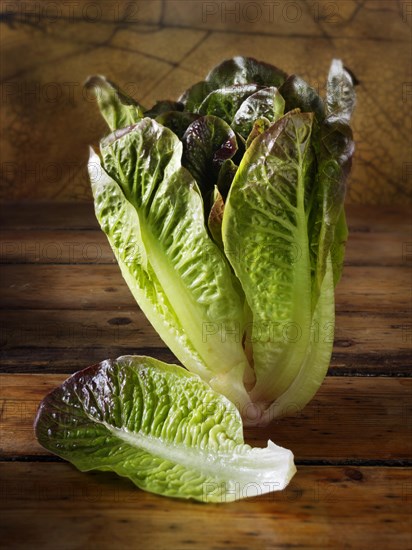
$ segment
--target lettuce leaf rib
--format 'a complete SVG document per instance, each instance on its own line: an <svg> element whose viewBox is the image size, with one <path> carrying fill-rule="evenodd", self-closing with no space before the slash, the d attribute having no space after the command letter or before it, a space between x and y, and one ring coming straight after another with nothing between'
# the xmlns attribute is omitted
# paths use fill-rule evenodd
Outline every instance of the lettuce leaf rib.
<svg viewBox="0 0 412 550"><path fill-rule="evenodd" d="M313 154L310 147L310 138L313 118L311 114L293 112L286 115L253 141L243 159L232 185L225 208L222 230L226 254L242 284L249 305L253 314L252 341L256 384L251 393L252 401L271 401L285 391L293 381L305 356L310 334L311 316L311 269L307 228L307 210L311 189ZM297 336L289 335L290 330L298 331Z"/></svg>
<svg viewBox="0 0 412 550"><path fill-rule="evenodd" d="M291 452L275 445L270 440L266 449L252 448L243 442L241 417L235 406L224 397L216 393L197 376L175 365L168 365L148 357L125 356L113 361L107 361L76 373L46 397L39 408L35 424L37 438L44 447L71 462L82 471L96 470L111 471L128 478L140 488L163 495L221 503L283 489L296 471Z"/></svg>

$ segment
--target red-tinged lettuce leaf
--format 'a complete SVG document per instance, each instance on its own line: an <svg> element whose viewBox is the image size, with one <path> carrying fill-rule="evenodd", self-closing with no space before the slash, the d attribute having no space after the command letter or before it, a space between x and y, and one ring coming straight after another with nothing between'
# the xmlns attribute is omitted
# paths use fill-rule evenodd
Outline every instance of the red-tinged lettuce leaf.
<svg viewBox="0 0 412 550"><path fill-rule="evenodd" d="M356 103L356 97L353 80L348 70L345 69L341 60L333 59L328 76L326 102L326 113L330 121L337 120L349 123Z"/></svg>
<svg viewBox="0 0 412 550"><path fill-rule="evenodd" d="M317 189L316 196L313 201L313 210L311 214L311 248L315 264L316 279L314 283L313 292L315 297L320 292L322 281L326 271L326 264L330 252L332 257L334 285L340 280L343 264L344 250L348 232L343 207L346 192L347 180L351 167L354 150L353 134L349 122L356 100L354 86L350 75L345 69L340 60L333 60L328 77L326 104L326 119L320 124L319 137L319 142L316 149L318 166L317 175Z"/></svg>
<svg viewBox="0 0 412 550"><path fill-rule="evenodd" d="M219 118L211 115L207 115L199 118L192 123L187 129L182 138L183 148L182 164L188 169L198 184L204 198L206 208L207 208L212 191L218 179L219 172L223 163L234 156L238 147L236 137L234 132L229 125Z"/></svg>
<svg viewBox="0 0 412 550"><path fill-rule="evenodd" d="M111 471L128 478L139 488L162 495L220 503L232 501L252 495L248 491L251 485L260 494L284 488L296 471L292 453L269 441L266 449L252 448L243 442L241 418L235 406L223 396L216 393L197 376L178 366L166 364L149 357L125 356L113 361L108 360L79 372L69 378L45 398L39 408L35 422L35 432L40 443L48 450L69 461L82 471L96 470Z"/></svg>
<svg viewBox="0 0 412 550"><path fill-rule="evenodd" d="M285 72L270 64L259 61L251 57L244 57L238 56L224 61L211 70L205 80L215 89L235 85L256 84L263 87L272 86L278 87L283 83L287 76Z"/></svg>
<svg viewBox="0 0 412 550"><path fill-rule="evenodd" d="M256 120L264 117L273 123L284 115L285 102L276 87L269 87L259 90L244 100L235 114L231 123L231 127L246 139L250 133Z"/></svg>
<svg viewBox="0 0 412 550"><path fill-rule="evenodd" d="M219 192L224 200L225 200L228 194L231 185L236 173L238 166L234 163L232 159L226 159L223 163L219 172L217 183L217 187Z"/></svg>
<svg viewBox="0 0 412 550"><path fill-rule="evenodd" d="M169 111L160 114L154 118L159 123L173 131L180 140L182 140L183 136L190 124L199 118L201 116L196 114L184 111Z"/></svg>
<svg viewBox="0 0 412 550"><path fill-rule="evenodd" d="M199 108L198 112L203 115L213 115L221 118L230 125L236 113L244 101L250 96L258 91L260 87L254 84L246 84L244 85L235 85L217 89L213 91L204 99Z"/></svg>
<svg viewBox="0 0 412 550"><path fill-rule="evenodd" d="M325 109L323 101L315 89L308 84L300 77L296 75L290 75L282 85L279 90L285 101L285 112L288 112L298 108L302 112L313 112L319 122L323 120L325 116Z"/></svg>
<svg viewBox="0 0 412 550"><path fill-rule="evenodd" d="M255 92L258 88L273 86L278 87L283 83L287 76L285 72L270 64L258 61L254 58L237 56L231 59L227 59L215 67L207 76L205 81L198 82L181 95L179 99L184 105L185 110L191 112L200 112L203 114L213 114L217 116L222 116L217 112L205 111L205 107L200 111L201 105L210 93L216 90L233 86L256 85ZM218 108L215 96L211 102ZM229 123L231 119L223 117ZM233 119L234 111L231 115Z"/></svg>
<svg viewBox="0 0 412 550"><path fill-rule="evenodd" d="M168 100L161 100L156 103L151 109L145 111L144 114L145 117L155 118L164 113L171 111L183 111L184 106L181 102L177 102Z"/></svg>
<svg viewBox="0 0 412 550"><path fill-rule="evenodd" d="M190 112L197 113L201 104L208 95L213 91L213 87L211 84L204 81L202 81L193 85L180 96L178 101L184 105L184 110Z"/></svg>
<svg viewBox="0 0 412 550"><path fill-rule="evenodd" d="M317 153L318 163L316 197L314 197L311 218L313 228L310 232L311 238L311 247L316 263L315 271L316 275L313 291L315 296L319 292L326 269L327 258L333 246L334 250L332 256L334 280L335 284L339 281L343 265L344 249L347 237L347 229L343 211L343 207L346 191L347 179L351 168L354 145L352 131L349 125L343 121L327 118L320 128L320 147ZM339 229L335 239L335 230L338 225Z"/></svg>

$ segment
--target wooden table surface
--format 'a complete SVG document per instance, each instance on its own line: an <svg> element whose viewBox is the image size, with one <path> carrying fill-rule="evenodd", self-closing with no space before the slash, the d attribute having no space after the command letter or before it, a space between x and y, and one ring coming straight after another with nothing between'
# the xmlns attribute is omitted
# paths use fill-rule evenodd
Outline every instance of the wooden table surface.
<svg viewBox="0 0 412 550"><path fill-rule="evenodd" d="M146 354L168 361L174 361L133 300L121 276L108 245L95 220L91 203L10 203L2 208L1 270L2 299L0 455L2 548L99 549L111 548L172 549L373 548L412 548L412 481L411 472L412 432L410 358L412 334L411 317L411 279L412 237L406 209L400 207L354 206L348 208L350 235L344 274L336 295L337 322L333 357L327 379L311 404L299 416L280 420L265 428L246 430L247 442L264 446L268 438L294 451L298 472L286 491L225 505L206 505L161 497L136 489L130 482L107 473L83 473L42 449L33 436L32 423L37 406L44 395L73 372L103 359L129 353Z"/></svg>

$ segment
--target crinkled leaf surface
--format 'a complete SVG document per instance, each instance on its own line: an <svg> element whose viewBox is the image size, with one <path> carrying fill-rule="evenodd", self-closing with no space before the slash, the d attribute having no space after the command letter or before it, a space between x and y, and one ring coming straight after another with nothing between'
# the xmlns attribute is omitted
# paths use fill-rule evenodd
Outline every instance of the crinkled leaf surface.
<svg viewBox="0 0 412 550"><path fill-rule="evenodd" d="M160 114L155 117L155 120L160 124L168 128L173 131L180 140L181 140L188 127L197 119L199 118L199 115L193 113L178 111L168 111Z"/></svg>
<svg viewBox="0 0 412 550"><path fill-rule="evenodd" d="M314 296L319 292L326 269L326 264L329 253L333 247L332 259L335 285L340 278L343 265L344 245L348 233L343 209L347 180L350 171L354 149L352 131L349 125L349 120L355 104L355 93L351 77L339 60L333 60L328 78L326 108L326 119L320 124L319 137L319 143L317 147L318 166L317 175L317 195L313 203L312 217L315 221L311 233L311 246L316 258L316 280L314 288Z"/></svg>
<svg viewBox="0 0 412 550"><path fill-rule="evenodd" d="M298 108L303 112L313 112L319 121L323 120L325 116L325 109L323 101L315 89L300 77L296 75L290 75L280 88L279 91L285 101L285 112Z"/></svg>
<svg viewBox="0 0 412 550"><path fill-rule="evenodd" d="M231 123L236 113L242 104L250 95L255 94L260 88L255 84L246 84L244 85L234 85L212 91L203 101L198 110L199 113L203 115L213 115L222 119L229 124Z"/></svg>
<svg viewBox="0 0 412 550"><path fill-rule="evenodd" d="M252 339L254 368L256 377L256 384L251 394L253 401L266 400L271 401L285 391L293 381L305 356L310 335L311 313L311 268L308 237L308 214L313 182L313 154L310 143L313 115L293 112L286 115L255 140L247 150L233 182L225 206L222 230L225 251L241 283L253 315Z"/></svg>
<svg viewBox="0 0 412 550"><path fill-rule="evenodd" d="M75 374L47 396L40 406L35 423L36 434L40 443L47 449L71 462L82 471L97 470L111 471L128 478L137 486L148 491L173 497L190 498L205 502L227 502L284 488L295 472L292 453L268 441L267 449L253 448L243 442L241 418L234 405L224 397L216 393L198 377L177 366L169 365L148 357L125 356L113 361L105 361Z"/></svg>
<svg viewBox="0 0 412 550"><path fill-rule="evenodd" d="M356 103L356 98L353 81L352 77L344 67L341 60L333 59L328 76L326 102L327 116L349 123L351 117Z"/></svg>
<svg viewBox="0 0 412 550"><path fill-rule="evenodd" d="M204 219L203 201L198 187L192 176L181 164L182 144L172 132L151 119L146 118L134 126L112 134L102 142L103 169L92 183L97 216L112 245L121 252L137 243L137 253L124 262L122 271L129 286L146 315L166 343L187 368L199 374L213 386L241 406L248 399L242 383L243 373L249 366L242 347L240 329L243 323L243 298L234 287L237 283L224 256L209 236ZM156 295L167 314L167 324L175 318L174 329L170 334L166 329L164 316L160 316ZM124 209L133 214L130 221L124 217ZM151 297L148 302L140 297L147 294ZM139 279L143 269L145 279Z"/></svg>
<svg viewBox="0 0 412 550"><path fill-rule="evenodd" d="M199 108L203 101L213 90L213 86L209 83L205 81L202 81L195 84L183 93L179 100L184 106L185 111L196 113L198 112Z"/></svg>
<svg viewBox="0 0 412 550"><path fill-rule="evenodd" d="M207 82L215 88L213 89L236 85L240 85L254 83L260 86L273 86L278 87L283 83L287 76L285 72L270 64L258 61L256 59L249 57L236 56L236 57L226 60L212 69L206 78Z"/></svg>
<svg viewBox="0 0 412 550"><path fill-rule="evenodd" d="M264 117L273 122L274 122L283 116L285 103L283 98L275 87L268 87L260 90L249 96L241 105L235 114L231 124L232 128L238 132L246 139L250 133L256 120Z"/></svg>
<svg viewBox="0 0 412 550"><path fill-rule="evenodd" d="M182 138L183 148L182 164L188 169L196 181L201 191L207 207L210 200L210 196L217 181L219 172L224 161L232 158L235 154L237 150L237 142L235 134L231 127L220 118L210 115L197 118L187 129Z"/></svg>
<svg viewBox="0 0 412 550"><path fill-rule="evenodd" d="M109 127L112 131L121 128L134 124L143 118L143 109L137 102L122 91L114 84L103 76L97 75L88 79L85 85L87 89L92 89L96 96L101 113L105 119Z"/></svg>

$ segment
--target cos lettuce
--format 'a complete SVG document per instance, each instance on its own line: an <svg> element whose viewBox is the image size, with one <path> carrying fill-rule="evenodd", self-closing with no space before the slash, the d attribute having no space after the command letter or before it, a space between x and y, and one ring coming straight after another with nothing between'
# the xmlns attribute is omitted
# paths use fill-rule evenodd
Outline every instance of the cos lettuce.
<svg viewBox="0 0 412 550"><path fill-rule="evenodd" d="M162 365L148 358L120 358L114 365L106 364L66 383L72 401L68 401L65 419L77 410L92 423L96 438L85 437L80 447L73 446L62 418L46 431L52 409L65 396L61 389L45 405L36 425L41 443L82 468L111 469L131 478L138 486L164 494L210 500L223 499L224 490L204 498L204 484L226 482L267 480L267 471L282 488L293 473L289 455L270 444L267 450L250 450L230 428L235 409L237 434L244 424L264 424L305 406L320 386L328 368L333 343L327 336L334 324L334 288L341 275L347 231L343 203L354 145L349 123L355 100L352 78L339 60L332 61L325 100L301 78L249 58L237 57L222 63L175 101L162 101L147 110L103 77L89 79L111 133L101 141L99 152L90 151L89 169L97 218L108 238L128 286L152 325L191 375L180 367ZM166 400L162 413L150 417L153 424L142 434L139 419L153 399L176 395L196 395L167 414ZM191 424L193 433L220 433L204 465L206 442L179 434L179 425ZM201 400L223 403L219 414L205 424L197 413ZM90 405L97 400L106 411L105 399L113 407L105 418L90 415ZM140 393L142 378L152 373L147 393ZM153 447L147 446L145 438L154 428L157 439ZM164 474L171 467L178 477ZM129 413L135 421L131 427L127 424ZM124 449L117 457L116 445Z"/></svg>

